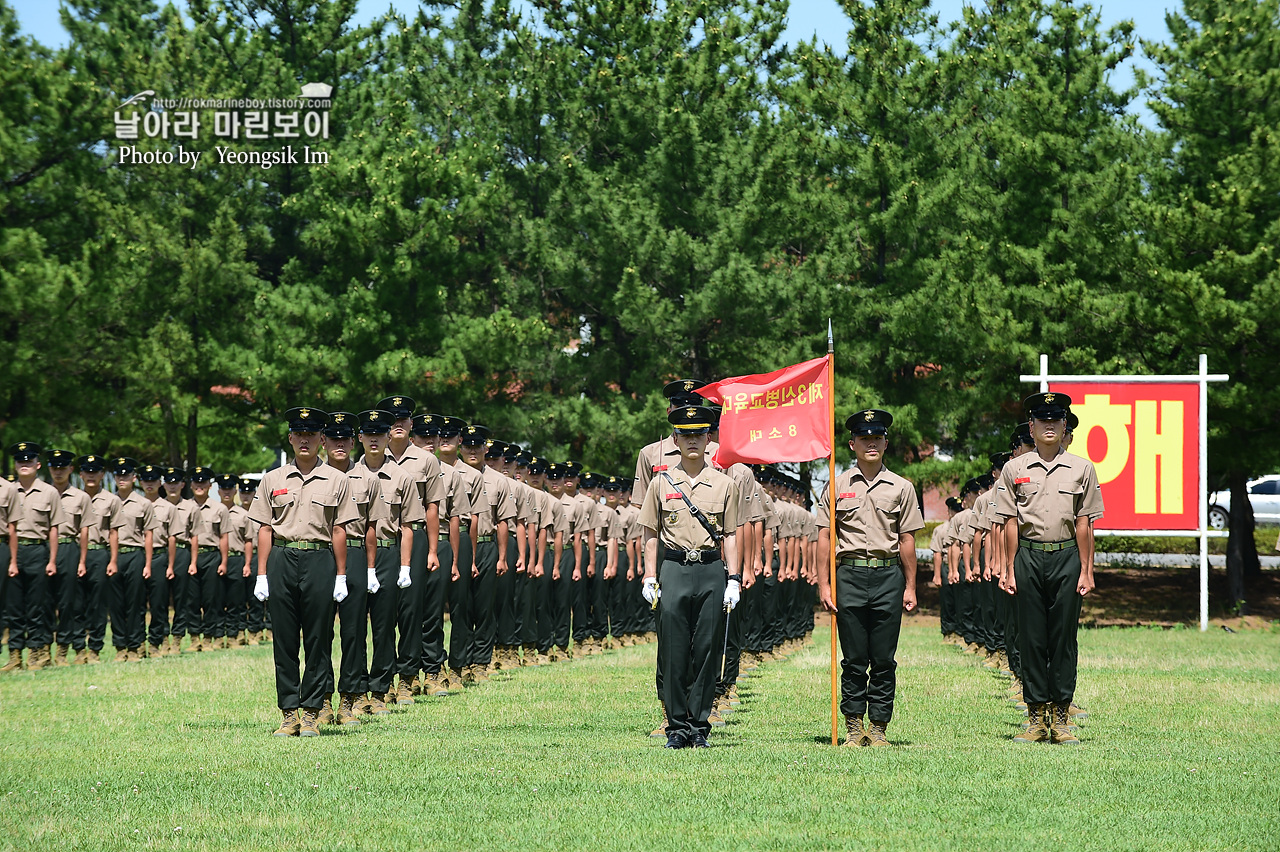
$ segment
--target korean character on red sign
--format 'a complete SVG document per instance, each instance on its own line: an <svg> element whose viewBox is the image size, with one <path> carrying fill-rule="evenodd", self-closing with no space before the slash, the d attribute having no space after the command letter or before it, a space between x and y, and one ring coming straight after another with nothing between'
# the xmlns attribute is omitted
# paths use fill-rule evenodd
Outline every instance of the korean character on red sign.
<svg viewBox="0 0 1280 852"><path fill-rule="evenodd" d="M801 383L796 386L796 402L800 404L806 404L808 401L807 391L808 385L804 383Z"/></svg>
<svg viewBox="0 0 1280 852"><path fill-rule="evenodd" d="M327 111L320 113L314 112L307 112L304 118L304 131L306 135L313 138L317 137L329 139L329 115Z"/></svg>
<svg viewBox="0 0 1280 852"><path fill-rule="evenodd" d="M748 407L749 397L745 392L741 392L734 395L735 403L735 411L742 411Z"/></svg>
<svg viewBox="0 0 1280 852"><path fill-rule="evenodd" d="M768 437L770 440L782 437L782 433L778 431L779 430L775 427L770 430Z"/></svg>
<svg viewBox="0 0 1280 852"><path fill-rule="evenodd" d="M765 408L770 410L779 408L781 392L779 388L766 391Z"/></svg>
<svg viewBox="0 0 1280 852"><path fill-rule="evenodd" d="M780 407L790 407L794 405L796 400L796 388L792 386L787 386L782 389L782 402Z"/></svg>
<svg viewBox="0 0 1280 852"><path fill-rule="evenodd" d="M215 124L214 128L215 136L239 139L241 118L238 112L230 111L217 111L214 115Z"/></svg>
<svg viewBox="0 0 1280 852"><path fill-rule="evenodd" d="M132 111L128 119L122 119L118 111L114 112L115 135L117 139L123 139L136 140L138 137L138 125L140 120L137 111Z"/></svg>
<svg viewBox="0 0 1280 852"><path fill-rule="evenodd" d="M245 139L266 139L270 136L269 131L270 127L269 114L265 111L246 111L242 117Z"/></svg>
<svg viewBox="0 0 1280 852"><path fill-rule="evenodd" d="M143 115L143 130L146 136L153 138L157 137L165 139L169 138L169 130L171 119L169 113L150 110Z"/></svg>
<svg viewBox="0 0 1280 852"><path fill-rule="evenodd" d="M757 392L750 395L751 400L750 409L755 410L764 408L764 392Z"/></svg>
<svg viewBox="0 0 1280 852"><path fill-rule="evenodd" d="M277 138L295 138L301 136L298 131L299 121L299 112L276 112L273 116L274 131L273 136Z"/></svg>
<svg viewBox="0 0 1280 852"><path fill-rule="evenodd" d="M809 387L808 401L812 403L817 401L823 399L822 386L822 382L814 382Z"/></svg>
<svg viewBox="0 0 1280 852"><path fill-rule="evenodd" d="M749 430L749 442L754 442L762 438L763 434L761 430Z"/></svg>
<svg viewBox="0 0 1280 852"><path fill-rule="evenodd" d="M175 137L184 137L197 140L200 124L199 114L195 111L182 111L173 113L173 133Z"/></svg>

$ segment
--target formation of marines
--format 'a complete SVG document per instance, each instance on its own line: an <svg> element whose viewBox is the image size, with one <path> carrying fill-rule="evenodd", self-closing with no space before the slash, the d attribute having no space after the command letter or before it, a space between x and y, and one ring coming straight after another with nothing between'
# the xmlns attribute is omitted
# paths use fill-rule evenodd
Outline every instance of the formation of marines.
<svg viewBox="0 0 1280 852"><path fill-rule="evenodd" d="M577 462L550 461L456 417L421 412L409 396L388 397L359 414L296 407L285 413L293 460L254 479L197 467L187 470L15 444L16 482L0 482L4 606L9 658L3 670L97 663L104 648L108 615L117 662L271 642L282 736L317 736L321 725L353 726L424 697L444 697L520 668L550 665L657 640L655 687L663 721L652 733L672 749L706 747L711 731L741 704L736 684L751 671L811 642L816 602L834 614L842 652L842 702L848 746L885 746L896 691L895 658L902 611L915 609L915 533L925 527L914 486L882 464L892 415L878 408L857 412L845 422L857 463L822 494L816 514L807 511L801 483L768 466L715 465L719 409L694 392L704 383L683 379L665 386L671 434L639 452L634 479L588 473ZM1093 466L1063 449L1066 395L1043 394L1028 399L1029 422L1015 436L1032 460L992 458L1000 482L969 483L950 520L934 532L935 576L942 584L943 633L986 652L989 666L1007 668L1028 710L1027 741L1067 742L1075 678L1075 629L1080 597L1093 587L1091 520L1102 513ZM336 677L331 652L336 628L341 652ZM836 577L827 569L831 546L836 547ZM103 488L109 470L117 490Z"/></svg>

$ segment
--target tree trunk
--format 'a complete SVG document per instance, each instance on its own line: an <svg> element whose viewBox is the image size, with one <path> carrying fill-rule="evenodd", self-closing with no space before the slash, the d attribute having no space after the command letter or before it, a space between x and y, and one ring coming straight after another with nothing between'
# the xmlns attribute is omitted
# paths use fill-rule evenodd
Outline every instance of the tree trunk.
<svg viewBox="0 0 1280 852"><path fill-rule="evenodd" d="M1231 505L1228 524L1229 533L1226 560L1226 567L1228 586L1228 609L1241 615L1249 614L1245 591L1245 579L1251 572L1261 570L1254 537L1254 517L1248 494L1246 473L1239 469L1228 472Z"/></svg>
<svg viewBox="0 0 1280 852"><path fill-rule="evenodd" d="M197 438L198 416L198 405L193 405L187 421L187 450L186 467L189 469L197 464L197 458L198 442Z"/></svg>

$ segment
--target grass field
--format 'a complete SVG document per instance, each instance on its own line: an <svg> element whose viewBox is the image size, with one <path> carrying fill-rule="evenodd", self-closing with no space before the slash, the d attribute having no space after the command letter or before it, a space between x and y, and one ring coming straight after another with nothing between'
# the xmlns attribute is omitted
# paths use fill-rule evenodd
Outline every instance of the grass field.
<svg viewBox="0 0 1280 852"><path fill-rule="evenodd" d="M0 676L0 847L7 850L548 849L638 850L827 849L1280 849L1280 638L1273 632L1112 629L1082 631L1080 700L1091 712L1079 747L1015 746L1019 715L1003 698L1005 683L923 626L903 630L893 750L830 748L826 637L789 660L765 666L740 686L744 704L705 751L668 751L645 735L658 719L652 693L653 645L516 674L448 698L432 699L350 732L330 727L320 739L277 739L270 647Z"/></svg>

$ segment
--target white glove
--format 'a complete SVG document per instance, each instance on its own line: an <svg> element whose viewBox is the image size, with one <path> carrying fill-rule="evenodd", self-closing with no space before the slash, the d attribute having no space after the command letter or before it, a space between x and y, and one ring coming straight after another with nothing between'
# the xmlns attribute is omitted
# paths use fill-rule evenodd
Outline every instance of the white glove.
<svg viewBox="0 0 1280 852"><path fill-rule="evenodd" d="M348 594L346 575L340 575L335 578L335 584L333 596L334 601L340 603L347 598Z"/></svg>
<svg viewBox="0 0 1280 852"><path fill-rule="evenodd" d="M410 566L406 565L401 565L399 575L397 582L398 587L402 589L407 588L411 585Z"/></svg>
<svg viewBox="0 0 1280 852"><path fill-rule="evenodd" d="M380 590L381 586L374 571L369 571L368 575L367 590L369 594L376 594Z"/></svg>
<svg viewBox="0 0 1280 852"><path fill-rule="evenodd" d="M656 578L646 577L643 582L642 589L642 594L646 602L652 605L660 598L661 592L658 587Z"/></svg>
<svg viewBox="0 0 1280 852"><path fill-rule="evenodd" d="M740 601L740 583L736 580L729 580L727 584L723 600L723 604L726 612L731 612Z"/></svg>
<svg viewBox="0 0 1280 852"><path fill-rule="evenodd" d="M257 575L253 594L256 599L261 602L267 600L269 596L268 580L266 574L262 575Z"/></svg>

